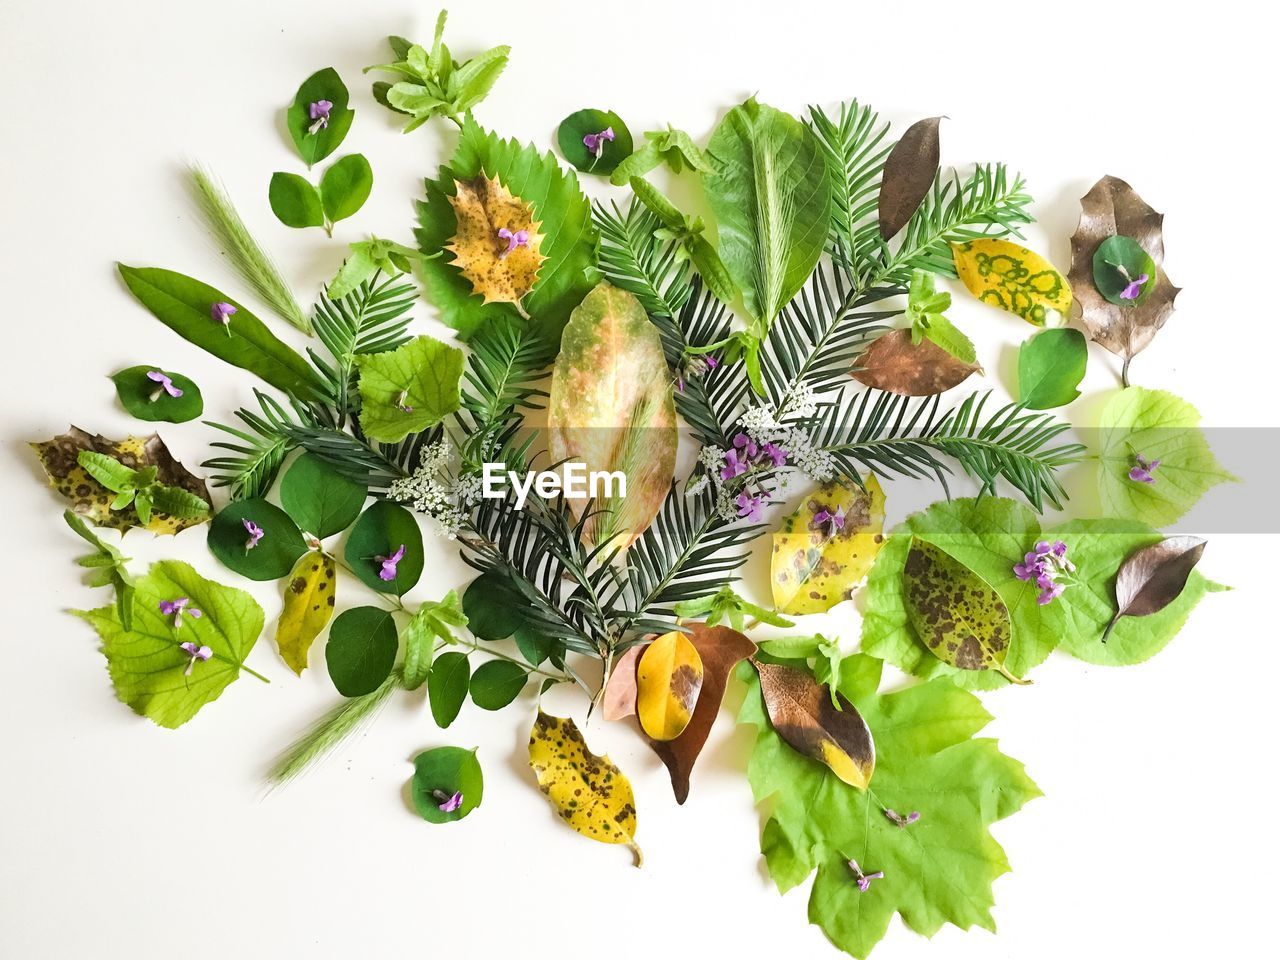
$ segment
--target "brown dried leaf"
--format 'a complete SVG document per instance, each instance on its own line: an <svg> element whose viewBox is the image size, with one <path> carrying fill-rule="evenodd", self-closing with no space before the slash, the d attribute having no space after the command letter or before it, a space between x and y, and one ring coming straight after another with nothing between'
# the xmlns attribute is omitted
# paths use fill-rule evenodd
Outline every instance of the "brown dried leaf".
<svg viewBox="0 0 1280 960"><path fill-rule="evenodd" d="M203 480L191 473L175 460L158 434L142 437L130 436L117 442L72 426L65 433L42 442L31 443L48 475L51 487L71 502L73 511L97 525L124 531L141 525L133 504L115 512L109 507L115 496L92 477L78 463L79 453L85 449L108 455L131 469L155 465L159 484L181 488L210 503L210 494ZM181 530L206 521L209 517L179 519L154 510L146 529L156 534L175 534Z"/></svg>
<svg viewBox="0 0 1280 960"><path fill-rule="evenodd" d="M1117 612L1105 630L1102 639L1104 643L1117 622L1124 616L1145 616L1157 613L1177 598L1182 592L1192 571L1202 556L1206 543L1203 539L1186 536L1168 538L1137 551L1127 558L1118 571L1115 586Z"/></svg>
<svg viewBox="0 0 1280 960"><path fill-rule="evenodd" d="M752 660L759 676L765 706L774 729L787 744L800 753L824 763L843 781L859 789L866 789L871 779L875 765L875 749L870 730L857 709L841 694L834 692L839 708L833 703L833 691L825 684L820 684L806 672L781 665Z"/></svg>
<svg viewBox="0 0 1280 960"><path fill-rule="evenodd" d="M905 227L931 188L938 171L940 158L939 135L940 116L918 121L910 126L891 151L884 164L878 206L880 235L887 241Z"/></svg>
<svg viewBox="0 0 1280 960"><path fill-rule="evenodd" d="M642 644L629 648L615 662L604 690L601 704L602 716L607 721L617 721L636 714L637 700L637 663L647 646Z"/></svg>
<svg viewBox="0 0 1280 960"><path fill-rule="evenodd" d="M1173 312L1175 299L1180 290L1172 284L1162 266L1164 254L1162 230L1163 216L1145 203L1129 184L1113 176L1104 176L1081 200L1082 210L1079 224L1071 239L1072 263L1068 278L1075 296L1076 313L1093 340L1123 359L1126 385L1129 360L1145 348ZM1117 235L1132 237L1150 255L1157 268L1156 285L1142 302L1134 306L1120 306L1105 299L1093 284L1093 256L1103 241Z"/></svg>
<svg viewBox="0 0 1280 960"><path fill-rule="evenodd" d="M944 392L959 384L975 372L982 372L981 365L965 363L926 338L917 344L911 343L911 330L901 329L880 336L854 361L853 378L868 386L904 396L928 396Z"/></svg>
<svg viewBox="0 0 1280 960"><path fill-rule="evenodd" d="M743 634L725 626L709 627L701 623L686 623L689 639L701 657L704 669L702 688L692 718L677 739L665 742L650 740L650 745L668 769L676 801L683 805L689 793L691 771L705 743L720 709L729 675L738 662L753 655L757 646Z"/></svg>
<svg viewBox="0 0 1280 960"><path fill-rule="evenodd" d="M518 303L532 288L545 257L540 253L544 236L538 231L542 223L533 221L533 208L513 195L497 180L480 176L470 180L456 181L456 195L448 198L455 214L458 232L445 248L454 254L454 264L486 303L497 302ZM499 231L505 229L515 234L522 230L527 232L527 242L508 251L509 241L499 237Z"/></svg>

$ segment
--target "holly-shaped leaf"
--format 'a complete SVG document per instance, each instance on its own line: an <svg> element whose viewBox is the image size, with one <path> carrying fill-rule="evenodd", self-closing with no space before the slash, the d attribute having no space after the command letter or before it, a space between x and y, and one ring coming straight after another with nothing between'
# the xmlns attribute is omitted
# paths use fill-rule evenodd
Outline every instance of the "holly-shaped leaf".
<svg viewBox="0 0 1280 960"><path fill-rule="evenodd" d="M532 207L506 189L498 179L491 180L482 176L454 183L454 194L448 198L455 214L456 230L452 241L444 247L454 255L454 263L485 303L519 303L532 290L545 258L541 252L544 237L534 219Z"/></svg>
<svg viewBox="0 0 1280 960"><path fill-rule="evenodd" d="M361 428L368 437L391 444L434 425L460 406L460 383L464 362L461 350L427 336L419 336L394 350L355 356L355 362L360 372Z"/></svg>
<svg viewBox="0 0 1280 960"><path fill-rule="evenodd" d="M146 575L136 581L132 625L126 629L115 606L74 612L92 625L102 639L102 649L117 696L135 711L164 727L175 728L189 721L204 705L218 698L227 685L237 678L262 629L264 619L262 609L248 593L202 578L190 565L176 561L154 563ZM178 611L167 613L161 607L186 598L186 602Z"/></svg>
<svg viewBox="0 0 1280 960"><path fill-rule="evenodd" d="M275 640L281 657L295 674L300 676L308 664L309 650L332 616L336 600L336 566L334 558L321 550L313 550L301 556L285 581L283 609L277 625Z"/></svg>
<svg viewBox="0 0 1280 960"><path fill-rule="evenodd" d="M874 785L863 791L845 784L825 766L789 748L770 724L755 673L744 665L737 672L749 689L738 719L758 728L747 775L756 801L770 811L761 843L768 870L783 893L818 871L809 899L809 917L839 949L864 959L884 935L895 912L913 930L930 937L946 924L994 929L992 881L1009 870L1009 862L987 828L1041 794L1019 763L999 752L993 739L973 737L992 719L976 698L942 679L879 695L880 663L860 654L844 661L837 677L826 677L866 721L876 741L877 763Z"/></svg>
<svg viewBox="0 0 1280 960"><path fill-rule="evenodd" d="M999 239L982 238L950 244L958 276L972 294L981 301L1012 313L1037 326L1044 326L1048 319L1048 311L1053 310L1065 317L1072 305L1072 287L1048 260L1036 253L1010 241Z"/></svg>

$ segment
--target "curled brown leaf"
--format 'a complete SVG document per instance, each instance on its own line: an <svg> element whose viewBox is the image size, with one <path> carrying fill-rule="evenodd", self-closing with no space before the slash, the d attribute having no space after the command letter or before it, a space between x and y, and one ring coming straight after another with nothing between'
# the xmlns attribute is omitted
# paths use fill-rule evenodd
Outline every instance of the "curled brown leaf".
<svg viewBox="0 0 1280 960"><path fill-rule="evenodd" d="M927 339L912 344L910 331L902 328L880 336L854 361L853 378L868 386L903 396L927 396L941 393L958 385L972 374L982 370L981 365L965 363Z"/></svg>
<svg viewBox="0 0 1280 960"><path fill-rule="evenodd" d="M1192 571L1202 556L1206 543L1203 539L1186 536L1168 538L1137 551L1127 558L1118 571L1115 588L1117 611L1101 637L1104 643L1118 621L1124 616L1146 616L1159 612L1181 594Z"/></svg>

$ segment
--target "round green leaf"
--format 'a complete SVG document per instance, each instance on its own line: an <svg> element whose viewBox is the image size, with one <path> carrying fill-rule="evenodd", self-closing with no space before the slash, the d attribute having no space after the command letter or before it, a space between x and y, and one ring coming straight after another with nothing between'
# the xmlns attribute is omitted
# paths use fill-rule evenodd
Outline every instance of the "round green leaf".
<svg viewBox="0 0 1280 960"><path fill-rule="evenodd" d="M262 499L248 499L233 502L216 515L210 526L207 542L212 553L226 566L234 572L253 580L262 581L282 578L290 573L298 559L308 550L296 524L283 510ZM255 547L245 549L250 538L244 523L247 519L265 531Z"/></svg>
<svg viewBox="0 0 1280 960"><path fill-rule="evenodd" d="M518 664L505 660L491 660L478 667L470 680L470 691L473 702L482 709L491 710L499 710L511 703L519 694L526 684L528 675L525 669Z"/></svg>
<svg viewBox="0 0 1280 960"><path fill-rule="evenodd" d="M298 458L284 475L280 487L280 496L283 507L301 529L323 539L343 530L356 519L367 496L366 488L338 474L332 467L316 456L307 453Z"/></svg>
<svg viewBox="0 0 1280 960"><path fill-rule="evenodd" d="M1018 362L1019 394L1020 402L1030 410L1045 410L1066 405L1081 395L1077 388L1084 376L1087 362L1087 341L1079 330L1064 328L1046 329L1027 340L1020 348Z"/></svg>
<svg viewBox="0 0 1280 960"><path fill-rule="evenodd" d="M414 760L415 772L411 782L411 793L415 809L426 820L433 823L444 823L460 820L481 804L483 792L483 776L475 751L454 747L440 747L420 753ZM456 810L449 812L442 811L439 805L456 793L462 793L461 805Z"/></svg>
<svg viewBox="0 0 1280 960"><path fill-rule="evenodd" d="M329 675L339 693L346 697L357 697L372 693L386 679L394 665L398 647L398 637L395 622L390 612L376 607L358 607L343 612L332 622L325 650L325 658Z"/></svg>
<svg viewBox="0 0 1280 960"><path fill-rule="evenodd" d="M627 126L616 113L594 109L582 109L562 120L557 132L558 143L563 156L580 171L606 176L612 172L620 162L633 152L633 140ZM611 127L616 138L612 141L604 141L601 154L598 158L582 141L585 136L597 134Z"/></svg>
<svg viewBox="0 0 1280 960"><path fill-rule="evenodd" d="M347 564L361 581L376 591L402 596L417 583L423 568L423 547L420 529L414 515L401 506L385 501L380 501L371 505L357 520L346 543L344 555ZM382 579L383 561L378 558L391 558L403 546L405 552L395 566L395 576L389 580Z"/></svg>
<svg viewBox="0 0 1280 960"><path fill-rule="evenodd" d="M370 194L373 183L373 173L367 160L362 154L354 154L342 158L327 169L322 177L319 191L324 214L332 223L351 217L362 207Z"/></svg>
<svg viewBox="0 0 1280 960"><path fill-rule="evenodd" d="M564 657L563 642L557 638L547 636L528 626L521 626L514 633L515 642L521 654L531 666L537 667L549 658L558 666Z"/></svg>
<svg viewBox="0 0 1280 960"><path fill-rule="evenodd" d="M485 573L471 582L463 593L462 606L468 621L468 629L476 636L487 641L500 641L510 637L525 623L521 608L527 607L527 602L506 579L494 573Z"/></svg>
<svg viewBox="0 0 1280 960"><path fill-rule="evenodd" d="M1139 305L1145 301L1156 286L1157 268L1151 256L1131 237L1116 235L1108 238L1099 245L1093 257L1093 274L1095 287L1104 298L1114 304L1127 307ZM1119 296L1131 280L1137 280L1144 275L1149 279L1142 284L1138 298L1126 299Z"/></svg>
<svg viewBox="0 0 1280 960"><path fill-rule="evenodd" d="M296 174L277 172L272 175L269 188L269 200L272 211L284 225L295 228L305 228L325 225L320 196L313 185L306 179Z"/></svg>
<svg viewBox="0 0 1280 960"><path fill-rule="evenodd" d="M432 716L439 727L447 728L456 718L467 695L470 675L469 661L466 654L454 651L441 654L435 658L427 679L427 686Z"/></svg>
<svg viewBox="0 0 1280 960"><path fill-rule="evenodd" d="M297 150L308 167L330 155L341 143L349 131L355 113L348 108L349 96L346 86L333 68L325 68L312 75L302 84L286 114L286 124ZM313 122L310 116L310 104L327 99L332 105L329 115L329 124L310 133Z"/></svg>
<svg viewBox="0 0 1280 960"><path fill-rule="evenodd" d="M139 420L178 423L189 421L199 416L203 410L202 396L199 387L184 375L162 370L155 365L140 365L121 370L111 376L121 403L129 413ZM169 377L174 388L183 392L179 397L170 396L160 383L149 378L147 374L155 372Z"/></svg>

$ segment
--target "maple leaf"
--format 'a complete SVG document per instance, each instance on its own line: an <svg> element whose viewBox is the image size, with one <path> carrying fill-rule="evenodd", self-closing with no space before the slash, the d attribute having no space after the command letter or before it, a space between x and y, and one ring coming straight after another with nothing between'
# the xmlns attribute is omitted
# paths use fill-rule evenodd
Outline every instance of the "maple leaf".
<svg viewBox="0 0 1280 960"><path fill-rule="evenodd" d="M790 749L768 724L758 681L750 665L739 665L738 676L750 687L738 719L759 729L747 773L756 802L772 809L760 841L769 871L781 893L799 884L817 870L809 901L809 917L838 948L863 959L883 936L895 912L911 929L930 937L945 924L994 930L992 882L1011 867L987 828L1041 794L1020 763L1001 753L993 739L974 737L992 719L977 698L942 678L883 695L878 694L882 662L861 654L842 661L837 678L821 662L817 672L855 705L872 731L877 747L877 768L870 786L862 791L840 781L827 767ZM921 813L917 821L901 827L886 812ZM850 860L865 874L884 873L862 890Z"/></svg>

